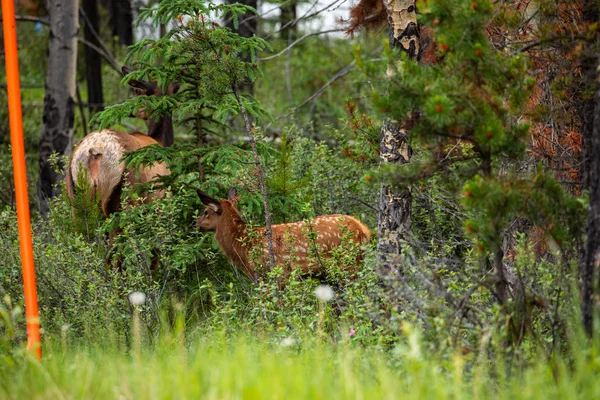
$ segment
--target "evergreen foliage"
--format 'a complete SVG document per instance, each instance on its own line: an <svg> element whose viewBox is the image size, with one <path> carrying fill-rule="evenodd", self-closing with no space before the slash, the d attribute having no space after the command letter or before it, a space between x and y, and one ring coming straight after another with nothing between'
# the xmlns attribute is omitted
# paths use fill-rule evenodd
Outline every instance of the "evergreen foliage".
<svg viewBox="0 0 600 400"><path fill-rule="evenodd" d="M247 80L254 81L260 72L255 61L257 52L270 48L267 42L257 37L247 38L238 35L217 23L225 14L237 24L239 15L249 10L255 12L251 7L238 4L215 4L210 1L200 1L191 6L188 1L160 2L159 7L146 9L141 12L137 22L149 18L157 25L167 24L174 20L176 25L158 40L145 38L132 45L126 62L133 60L137 70L129 76L124 78L124 83L131 79L140 79L146 76L156 81L161 88L175 81L184 85L176 96L140 97L127 100L124 104L114 106L97 117L101 128L117 123L144 106L146 112L153 116L175 111L179 122L192 118L203 118L202 110L207 108L213 111L215 119L223 123L229 115L240 113L233 89ZM248 95L244 93L242 101L249 114L258 119L268 118L267 112Z"/></svg>
<svg viewBox="0 0 600 400"><path fill-rule="evenodd" d="M376 64L359 62L364 72L378 83L372 95L374 103L385 116L398 120L412 119L409 136L416 153L409 166L395 167L393 171L383 171L386 179L391 179L396 185L405 185L440 175L446 180L453 181L463 205L471 217L464 224L467 232L475 237L481 251L494 251L501 246L503 233L516 216L530 218L535 225L551 229L550 234L560 238L577 230L581 223L582 211L581 203L569 196L542 170L533 166L527 170L519 169L519 165L531 163L525 159L526 142L529 136L529 124L522 114L536 80L529 75L530 64L526 56L508 48L503 52L496 52L486 36L486 27L496 22L497 15L489 0L475 1L452 0L427 2L421 9L420 23L433 28L440 61L432 65L422 65L388 49L385 63ZM382 78L382 67L389 76Z"/></svg>

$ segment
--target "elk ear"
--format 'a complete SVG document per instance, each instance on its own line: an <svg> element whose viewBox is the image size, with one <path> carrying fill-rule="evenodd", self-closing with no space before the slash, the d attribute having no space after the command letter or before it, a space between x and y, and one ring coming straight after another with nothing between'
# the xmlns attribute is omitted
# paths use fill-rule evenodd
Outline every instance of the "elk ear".
<svg viewBox="0 0 600 400"><path fill-rule="evenodd" d="M235 188L231 188L229 193L228 196L228 200L233 203L233 205L237 207L237 205L239 201L239 199L236 188L234 187Z"/></svg>
<svg viewBox="0 0 600 400"><path fill-rule="evenodd" d="M219 200L216 199L208 195L200 190L196 190L199 197L203 204L212 209L218 214L220 215L222 212L222 207L219 201Z"/></svg>
<svg viewBox="0 0 600 400"><path fill-rule="evenodd" d="M139 93L137 94L152 95L155 93L155 86L150 83L146 82L147 81L139 80L132 79L128 81L128 85L136 90ZM125 76L134 71L125 66L122 67L122 72Z"/></svg>
<svg viewBox="0 0 600 400"><path fill-rule="evenodd" d="M146 95L150 96L155 94L155 89L153 85L145 81L141 80L139 80L131 79L128 83L130 87L134 88L135 90L139 92L139 94Z"/></svg>
<svg viewBox="0 0 600 400"><path fill-rule="evenodd" d="M131 69L126 66L122 66L122 72L124 76L125 76L131 73L132 72L134 72Z"/></svg>

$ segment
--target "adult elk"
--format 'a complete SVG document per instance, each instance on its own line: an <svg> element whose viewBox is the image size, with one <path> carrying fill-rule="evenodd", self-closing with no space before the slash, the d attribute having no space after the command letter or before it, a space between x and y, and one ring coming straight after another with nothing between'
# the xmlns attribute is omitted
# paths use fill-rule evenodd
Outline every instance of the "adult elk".
<svg viewBox="0 0 600 400"><path fill-rule="evenodd" d="M367 244L370 240L369 228L351 216L335 214L316 217L307 223L303 221L272 226L272 235L275 263L284 267L284 275L289 274L289 268L292 264L296 268L300 268L303 275L323 276L325 273L321 260L329 256L330 251L341 245L343 238L346 234L357 244ZM267 244L264 227L248 229L236 207L237 201L235 189L231 189L228 200L216 200L198 189L198 196L207 209L196 221L197 228L215 232L215 238L221 249L232 263L252 280L257 281L256 263L252 257L253 247L258 249L260 263L266 264L268 259ZM348 272L353 273L359 265L350 268ZM357 264L361 261L359 256Z"/></svg>
<svg viewBox="0 0 600 400"><path fill-rule="evenodd" d="M82 177L88 181L90 189L90 197L98 199L103 213L107 216L121 210L121 195L123 187L140 183L148 183L160 176L169 175L170 171L164 163L159 162L146 166L140 167L137 171L127 168L122 158L126 152L131 152L150 145L171 146L173 142L173 127L171 115L164 115L156 120L150 119L143 110L139 110L136 117L149 120L149 128L148 135L138 132L127 133L106 129L95 131L86 136L75 148L70 159L66 176L66 187L69 197L73 200L75 196L76 188L83 184L79 181ZM164 93L156 83L131 79L128 83L135 91L137 95L160 96ZM159 190L148 195L144 201L149 202L164 195L164 190ZM165 94L172 95L179 89L179 84L170 84L166 89ZM115 231L109 235L111 246L114 238L119 232ZM126 67L121 67L124 75L130 74L131 70Z"/></svg>

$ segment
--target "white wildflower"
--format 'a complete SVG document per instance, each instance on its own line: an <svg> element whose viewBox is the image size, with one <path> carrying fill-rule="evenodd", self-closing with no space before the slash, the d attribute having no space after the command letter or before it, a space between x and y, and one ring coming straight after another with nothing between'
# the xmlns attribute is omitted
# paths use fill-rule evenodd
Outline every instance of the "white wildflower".
<svg viewBox="0 0 600 400"><path fill-rule="evenodd" d="M280 346L283 347L289 347L295 344L295 340L294 339L290 337L285 337L287 338L282 339L280 343Z"/></svg>
<svg viewBox="0 0 600 400"><path fill-rule="evenodd" d="M317 298L321 301L326 302L328 302L332 300L334 296L334 292L332 288L328 285L318 285L315 290L315 294Z"/></svg>
<svg viewBox="0 0 600 400"><path fill-rule="evenodd" d="M146 296L144 292L134 291L136 292L132 292L129 296L129 300L132 305L137 306L144 304L146 300Z"/></svg>

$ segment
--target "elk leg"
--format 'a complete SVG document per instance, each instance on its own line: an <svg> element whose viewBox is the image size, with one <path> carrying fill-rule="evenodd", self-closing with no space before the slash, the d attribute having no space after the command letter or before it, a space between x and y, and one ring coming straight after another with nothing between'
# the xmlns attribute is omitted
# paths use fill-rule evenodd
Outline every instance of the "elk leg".
<svg viewBox="0 0 600 400"><path fill-rule="evenodd" d="M158 249L157 248L153 248L151 252L152 255L151 260L150 269L151 271L155 271L157 270L160 263L160 253Z"/></svg>

